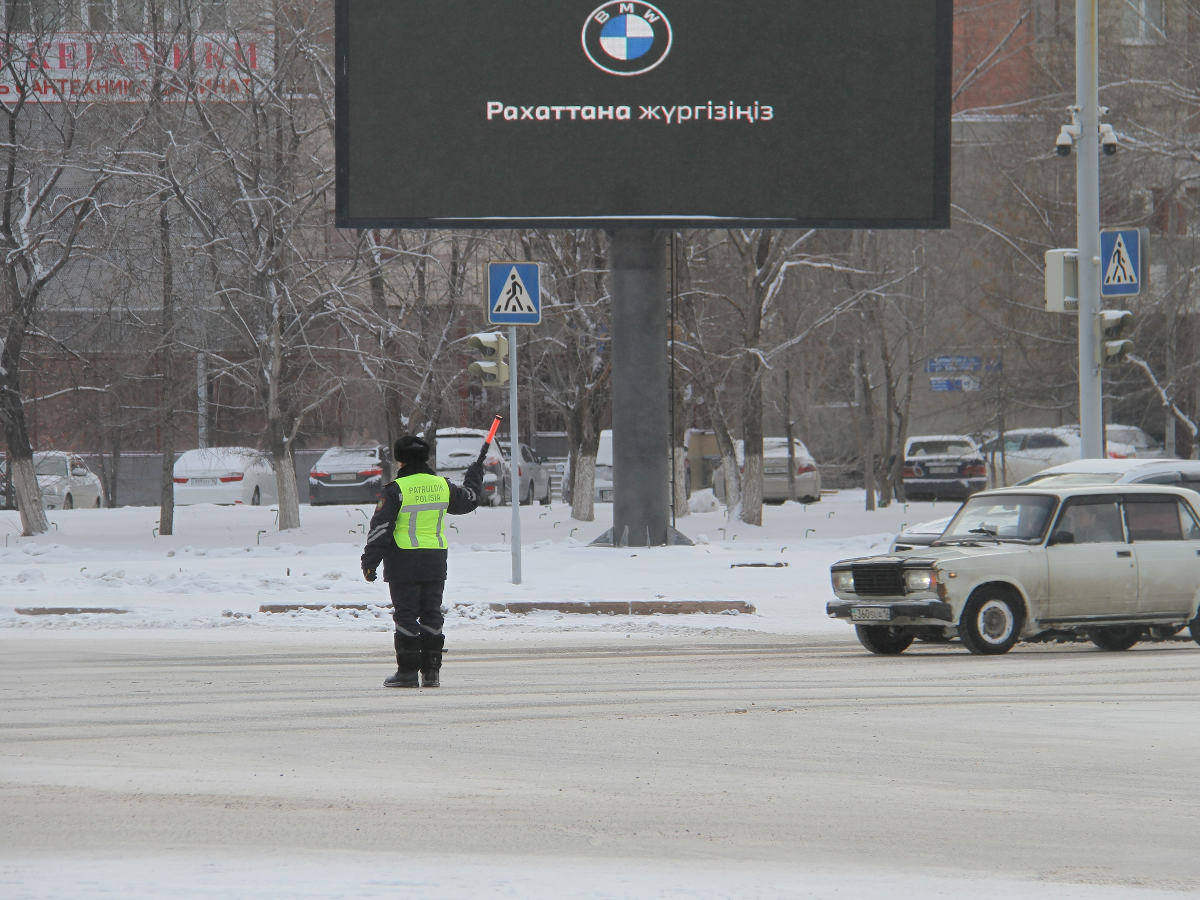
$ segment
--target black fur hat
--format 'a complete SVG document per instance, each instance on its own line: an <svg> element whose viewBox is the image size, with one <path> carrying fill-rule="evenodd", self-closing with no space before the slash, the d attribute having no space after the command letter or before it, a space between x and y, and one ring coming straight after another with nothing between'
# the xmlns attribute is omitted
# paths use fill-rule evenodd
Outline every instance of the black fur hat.
<svg viewBox="0 0 1200 900"><path fill-rule="evenodd" d="M428 461L430 450L429 444L423 438L413 435L405 435L396 440L393 448L395 461L407 464L422 464Z"/></svg>

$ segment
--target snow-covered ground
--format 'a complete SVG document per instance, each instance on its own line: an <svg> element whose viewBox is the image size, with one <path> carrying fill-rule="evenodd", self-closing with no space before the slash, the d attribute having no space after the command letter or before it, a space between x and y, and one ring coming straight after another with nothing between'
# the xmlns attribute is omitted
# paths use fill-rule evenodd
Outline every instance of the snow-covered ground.
<svg viewBox="0 0 1200 900"><path fill-rule="evenodd" d="M735 634L839 636L856 648L850 628L825 616L831 561L886 549L899 528L949 514L954 503L900 504L867 513L861 490L828 494L819 504L766 507L762 528L731 521L701 494L695 512L676 524L695 546L614 549L588 546L611 522L611 506L598 505L596 522L577 523L564 506L522 508L522 580L513 585L510 509L483 509L452 521L447 630L452 645L591 645L632 636L643 643L657 639L721 640ZM384 583L365 584L357 566L371 507L303 507L301 529L280 534L272 508L199 506L177 509L174 536L159 536L155 508L52 511L47 535L22 538L17 513L0 512L0 645L40 653L38 641L89 648L158 641L199 642L205 647L249 642L282 649L303 642L387 641L362 632L391 630ZM184 840L169 853L130 846L116 858L49 844L39 853L0 852L0 896L7 898L119 897L574 897L1069 898L1166 897L1176 891L1108 883L1084 875L1050 883L954 871L825 864L631 859L618 866L584 857L478 856L441 846L428 852L291 854L279 848L212 855ZM494 611L489 604L532 600L580 601L695 600L751 602L755 614L614 616L540 612L522 615ZM109 778L137 777L129 766L91 747L82 734L48 765L46 809L56 809L57 785L79 782L101 791ZM0 781L14 791L29 760L10 754ZM328 603L328 608L282 613L260 613L260 605ZM118 613L32 614L36 610L77 607L122 610ZM448 771L434 788L453 794L463 773ZM12 746L41 738L26 722ZM376 603L365 611L333 606ZM372 681L370 693L389 694Z"/></svg>
<svg viewBox="0 0 1200 900"><path fill-rule="evenodd" d="M885 550L899 527L943 516L956 507L951 503L898 504L867 513L862 490L830 493L818 504L766 506L762 528L727 519L706 491L692 498L699 511L678 519L677 525L696 545L652 548L601 548L588 545L611 524L611 504L597 504L596 522L573 521L565 505L521 508L521 584L513 584L511 508L482 508L469 515L450 518L450 574L445 595L449 610L447 630L457 640L587 631L731 628L776 633L849 632L845 624L826 619L830 563L840 558ZM51 628L124 629L135 628L320 629L390 629L386 585L364 583L357 565L372 507L302 507L302 528L280 534L272 507L199 506L177 508L173 536L158 535L158 508L50 511L51 529L39 537L23 538L17 512L0 513L0 586L0 627L15 632ZM489 604L528 601L741 600L757 608L754 615L587 616L547 612L518 615L493 611ZM368 612L333 609L261 614L262 604L381 604ZM21 614L32 609L101 608L125 612L69 616Z"/></svg>

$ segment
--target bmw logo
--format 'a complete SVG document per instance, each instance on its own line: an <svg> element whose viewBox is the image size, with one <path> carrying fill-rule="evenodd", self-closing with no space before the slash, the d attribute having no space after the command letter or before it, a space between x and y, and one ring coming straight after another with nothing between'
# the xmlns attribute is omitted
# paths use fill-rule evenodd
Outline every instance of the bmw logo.
<svg viewBox="0 0 1200 900"><path fill-rule="evenodd" d="M595 9L588 17L583 27L582 38L583 49L590 61L598 68L608 73L621 76L632 76L647 72L659 65L669 53L672 42L672 29L665 15L656 7L647 3L624 0L612 0Z"/></svg>

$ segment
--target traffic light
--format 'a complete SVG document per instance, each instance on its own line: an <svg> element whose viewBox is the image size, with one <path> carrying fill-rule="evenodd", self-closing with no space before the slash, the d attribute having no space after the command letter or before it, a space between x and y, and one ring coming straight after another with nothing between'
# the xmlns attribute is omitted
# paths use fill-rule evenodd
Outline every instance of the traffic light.
<svg viewBox="0 0 1200 900"><path fill-rule="evenodd" d="M468 370L471 374L479 377L485 385L500 385L507 384L509 380L509 370L506 360L508 352L508 340L502 333L477 333L469 336L467 342L472 349L479 351L483 359L470 363Z"/></svg>
<svg viewBox="0 0 1200 900"><path fill-rule="evenodd" d="M1127 332L1132 323L1133 313L1128 310L1101 310L1099 314L1101 323L1101 359L1103 363L1123 361L1133 347L1133 341L1128 339L1122 339L1121 335Z"/></svg>

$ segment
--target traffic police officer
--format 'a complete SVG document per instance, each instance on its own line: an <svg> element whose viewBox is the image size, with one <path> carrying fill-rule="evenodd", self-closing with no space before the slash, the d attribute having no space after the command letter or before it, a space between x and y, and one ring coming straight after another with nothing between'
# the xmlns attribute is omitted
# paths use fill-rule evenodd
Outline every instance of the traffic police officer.
<svg viewBox="0 0 1200 900"><path fill-rule="evenodd" d="M382 561L392 601L397 672L383 682L386 687L438 687L444 645L442 603L447 567L446 514L464 514L475 510L482 494L483 469L478 461L467 468L461 488L434 473L428 465L430 445L420 437L406 434L396 441L393 449L398 471L396 479L385 486L370 525L370 529L360 564L368 582L376 581L378 564Z"/></svg>

